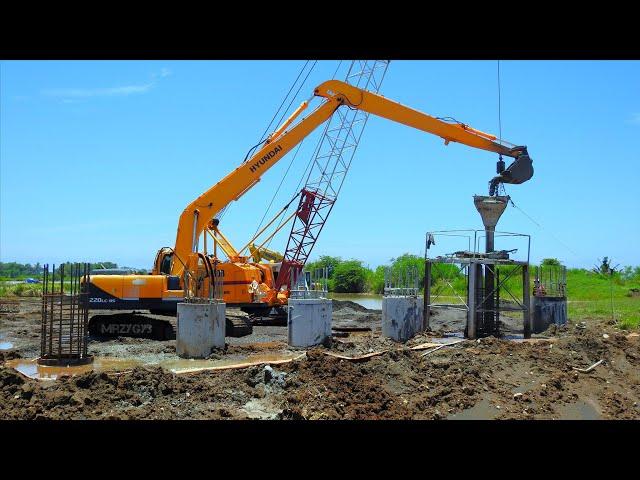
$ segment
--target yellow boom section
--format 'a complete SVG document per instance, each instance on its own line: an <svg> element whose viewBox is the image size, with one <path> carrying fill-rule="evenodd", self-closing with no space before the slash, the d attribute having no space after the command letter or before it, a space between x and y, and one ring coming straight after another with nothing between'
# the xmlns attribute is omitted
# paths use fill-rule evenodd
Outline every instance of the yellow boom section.
<svg viewBox="0 0 640 480"><path fill-rule="evenodd" d="M181 275L183 271L182 263L186 261L190 253L196 250L198 239L210 220L216 216L222 209L232 201L237 200L247 191L257 183L262 175L273 166L316 128L330 118L340 104L334 99L328 99L307 117L303 119L290 130L273 139L259 150L256 154L187 206L181 215L179 221L174 253L183 261L172 260L172 275Z"/></svg>
<svg viewBox="0 0 640 480"><path fill-rule="evenodd" d="M472 147L489 151L516 158L520 151L493 141L496 137L462 124L445 122L427 114L395 102L377 94L363 90L343 82L335 80L331 80L323 83L315 89L314 94L327 98L333 98L337 95L343 97L346 104L351 107L442 137L446 143L453 141L464 144Z"/></svg>
<svg viewBox="0 0 640 480"><path fill-rule="evenodd" d="M462 124L446 122L388 99L380 95L369 92L337 80L331 80L323 83L314 90L314 95L327 99L307 117L301 120L289 130L284 131L306 107L308 102L303 103L293 115L271 135L263 147L247 161L233 171L187 206L180 216L174 252L181 261L174 258L172 264L172 275L181 275L189 254L196 251L199 237L209 222L213 218L230 202L238 199L258 182L263 174L273 166L320 125L330 118L342 104L442 137L446 143L453 141L477 148L517 158L519 154L526 151L525 147L511 148L493 140L495 136L485 133Z"/></svg>

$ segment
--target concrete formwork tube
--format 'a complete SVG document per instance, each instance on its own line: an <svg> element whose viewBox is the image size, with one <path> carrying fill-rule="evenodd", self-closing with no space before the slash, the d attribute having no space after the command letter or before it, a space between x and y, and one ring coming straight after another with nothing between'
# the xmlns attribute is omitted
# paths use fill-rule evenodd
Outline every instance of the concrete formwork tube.
<svg viewBox="0 0 640 480"><path fill-rule="evenodd" d="M417 334L424 331L424 301L422 297L387 296L383 298L382 305L382 335L399 342L405 342Z"/></svg>
<svg viewBox="0 0 640 480"><path fill-rule="evenodd" d="M532 320L531 331L536 334L544 332L550 325L554 324L558 326L563 326L567 324L567 301L566 297L543 297L533 296L532 305Z"/></svg>
<svg viewBox="0 0 640 480"><path fill-rule="evenodd" d="M226 304L222 302L218 303L178 303L177 311L176 353L183 358L205 358L211 354L214 349L223 349L225 345L225 324Z"/></svg>
<svg viewBox="0 0 640 480"><path fill-rule="evenodd" d="M332 300L320 298L314 299L298 299L290 298L288 301L287 311L288 315L288 344L293 347L300 347L304 348L319 345L330 341L331 337L332 315Z"/></svg>

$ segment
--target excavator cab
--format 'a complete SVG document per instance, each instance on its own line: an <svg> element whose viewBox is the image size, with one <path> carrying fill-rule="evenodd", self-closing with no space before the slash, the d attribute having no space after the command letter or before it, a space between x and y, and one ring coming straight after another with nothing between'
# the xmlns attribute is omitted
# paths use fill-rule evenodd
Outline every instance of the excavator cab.
<svg viewBox="0 0 640 480"><path fill-rule="evenodd" d="M171 264L173 256L173 254L165 254L162 260L160 268L160 273L170 275L171 271Z"/></svg>

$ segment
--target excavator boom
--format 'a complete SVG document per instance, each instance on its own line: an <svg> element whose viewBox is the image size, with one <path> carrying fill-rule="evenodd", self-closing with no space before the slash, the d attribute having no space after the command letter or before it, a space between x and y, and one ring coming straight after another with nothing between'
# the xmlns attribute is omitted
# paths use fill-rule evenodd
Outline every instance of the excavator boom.
<svg viewBox="0 0 640 480"><path fill-rule="evenodd" d="M479 131L464 124L447 122L378 95L338 80L328 80L314 90L314 96L322 97L326 100L307 117L302 119L289 130L285 130L307 107L308 101L303 103L268 139L254 155L215 185L198 197L185 209L180 217L174 251L180 261L173 260L171 274L181 276L187 256L197 250L199 237L209 222L230 202L238 199L259 181L261 176L320 125L324 123L341 105L362 110L443 138L446 144L453 142L515 158L516 162L500 174L497 183L521 183L531 178L533 172L526 148L495 141L495 136Z"/></svg>

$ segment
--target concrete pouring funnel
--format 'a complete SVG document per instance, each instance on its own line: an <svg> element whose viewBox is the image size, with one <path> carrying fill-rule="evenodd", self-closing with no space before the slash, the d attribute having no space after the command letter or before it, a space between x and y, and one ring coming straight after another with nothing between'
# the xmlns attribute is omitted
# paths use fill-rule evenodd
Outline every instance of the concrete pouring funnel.
<svg viewBox="0 0 640 480"><path fill-rule="evenodd" d="M507 206L509 196L482 196L474 195L474 205L480 214L484 226L486 230L494 230L500 218Z"/></svg>

